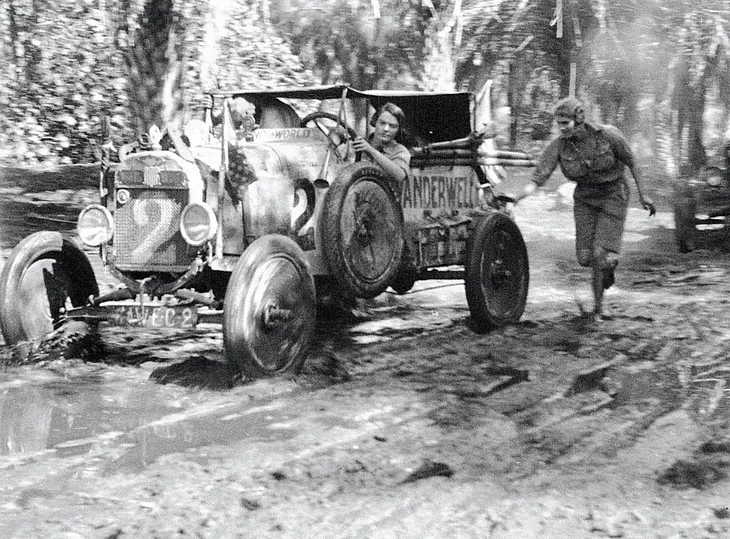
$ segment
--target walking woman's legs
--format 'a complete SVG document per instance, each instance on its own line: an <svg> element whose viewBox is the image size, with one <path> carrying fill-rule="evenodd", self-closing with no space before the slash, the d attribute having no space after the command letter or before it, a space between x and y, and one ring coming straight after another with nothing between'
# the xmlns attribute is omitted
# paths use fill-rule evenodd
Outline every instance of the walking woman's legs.
<svg viewBox="0 0 730 539"><path fill-rule="evenodd" d="M603 298L605 289L613 285L615 269L618 263L618 257L617 253L613 253L600 246L594 248L592 259L592 286L594 298L594 314L601 315L603 311Z"/></svg>
<svg viewBox="0 0 730 539"><path fill-rule="evenodd" d="M600 199L594 199L589 202L576 200L574 211L576 222L576 236L578 260L581 265L590 266L592 271L591 283L594 299L594 313L600 316L603 312L604 291L614 284L614 272L618 264L628 203L628 188L623 181L613 186L608 186Z"/></svg>

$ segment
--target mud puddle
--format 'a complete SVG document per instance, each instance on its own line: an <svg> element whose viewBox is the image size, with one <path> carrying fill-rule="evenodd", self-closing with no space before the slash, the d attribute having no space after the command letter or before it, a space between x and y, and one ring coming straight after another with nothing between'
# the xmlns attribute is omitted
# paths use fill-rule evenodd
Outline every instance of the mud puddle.
<svg viewBox="0 0 730 539"><path fill-rule="evenodd" d="M60 458L90 454L99 473L110 473L138 471L161 456L210 445L231 443L242 440L273 441L286 439L293 435L291 430L281 427L289 418L279 403L249 405L253 391L243 388L227 393L217 393L204 390L184 393L180 388L161 386L149 380L119 394L121 380L109 380L97 374L68 380L52 380L41 383L13 385L0 390L0 456L8 457L38 456L44 454ZM260 384L255 389L262 393L287 393L292 389L284 382L271 381ZM105 465L98 462L98 456L107 456Z"/></svg>
<svg viewBox="0 0 730 539"><path fill-rule="evenodd" d="M85 452L104 435L129 431L179 409L165 403L154 386L136 389L133 396L116 394L114 387L106 382L102 376L92 375L71 380L56 380L40 383L25 384L0 390L0 455L9 455L17 453L32 453L51 450L60 456L71 456Z"/></svg>
<svg viewBox="0 0 730 539"><path fill-rule="evenodd" d="M286 426L290 417L281 405L275 404L248 410L228 410L212 415L193 417L166 417L143 426L118 438L119 446L126 448L124 453L112 461L103 469L103 473L109 475L120 473L137 472L163 455L183 452L207 446L224 445L244 440L255 442L274 442L287 440L296 436L297 431Z"/></svg>
<svg viewBox="0 0 730 539"><path fill-rule="evenodd" d="M462 289L453 282L429 282L417 287L406 298L387 293L376 301L364 302L356 317L348 321L323 319L319 324L319 337L305 369L302 385L290 379L278 379L250 384L236 379L222 357L220 327L205 328L200 332L170 335L102 327L98 335L107 353L99 364L63 359L64 350L49 351L42 365L8 368L0 374L0 457L45 453L64 458L95 452L99 446L113 446L119 450L109 468L109 472L137 470L165 454L182 452L208 445L225 444L245 439L265 441L283 440L292 435L290 431L274 426L287 420L275 403L277 396L298 391L310 391L336 383L341 379L328 372L326 382L306 384L307 379L320 374L322 359L316 357L323 348L331 348L346 356L371 343L410 338L452 325L454 321L467 316L467 310L453 307L454 289ZM262 408L262 402L274 402Z"/></svg>

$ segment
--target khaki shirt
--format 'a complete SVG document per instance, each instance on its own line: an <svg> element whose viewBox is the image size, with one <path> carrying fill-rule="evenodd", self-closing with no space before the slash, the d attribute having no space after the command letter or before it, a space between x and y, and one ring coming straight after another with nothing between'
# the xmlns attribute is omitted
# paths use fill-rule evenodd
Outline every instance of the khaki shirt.
<svg viewBox="0 0 730 539"><path fill-rule="evenodd" d="M635 162L633 153L626 139L616 127L608 125L596 125L585 122L586 134L583 138L567 138L560 137L552 141L543 152L539 159L534 170L532 180L539 186L544 184L558 165L567 179L576 182L579 187L590 187L610 183L624 178L625 166L633 167Z"/></svg>

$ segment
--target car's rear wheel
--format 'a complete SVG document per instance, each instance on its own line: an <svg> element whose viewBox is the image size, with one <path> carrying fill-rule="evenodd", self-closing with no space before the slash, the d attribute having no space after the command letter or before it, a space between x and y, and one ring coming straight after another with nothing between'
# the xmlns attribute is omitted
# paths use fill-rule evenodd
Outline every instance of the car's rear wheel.
<svg viewBox="0 0 730 539"><path fill-rule="evenodd" d="M321 221L323 242L323 253L329 269L345 293L354 297L371 298L383 292L391 282L399 270L404 246L404 227L402 210L391 189L384 173L378 168L366 163L356 163L342 170L327 192Z"/></svg>
<svg viewBox="0 0 730 539"><path fill-rule="evenodd" d="M529 286L529 264L526 246L517 225L506 215L498 212L489 214L478 223L474 232L467 245L467 253L465 271L465 292L470 311L473 329L480 332L518 322L524 311Z"/></svg>
<svg viewBox="0 0 730 539"><path fill-rule="evenodd" d="M95 296L99 294L98 283L87 255L71 241L57 232L42 231L32 234L24 239L13 249L0 274L0 329L7 344L39 339L52 332L62 320L64 311L69 308L83 306L90 296Z"/></svg>
<svg viewBox="0 0 730 539"><path fill-rule="evenodd" d="M316 317L316 301L314 281L304 261L303 251L292 239L280 235L268 235L255 240L244 252L231 275L225 295L223 321L224 350L228 361L236 365L246 377L254 378L301 370L314 333Z"/></svg>

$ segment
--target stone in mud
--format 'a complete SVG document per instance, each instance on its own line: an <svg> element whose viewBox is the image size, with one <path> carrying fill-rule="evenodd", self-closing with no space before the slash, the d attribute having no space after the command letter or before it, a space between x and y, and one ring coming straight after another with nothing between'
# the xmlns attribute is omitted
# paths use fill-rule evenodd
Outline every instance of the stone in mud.
<svg viewBox="0 0 730 539"><path fill-rule="evenodd" d="M658 479L659 484L672 486L676 488L688 488L703 489L726 478L728 473L724 470L728 467L728 462L701 456L688 460L679 459L662 473Z"/></svg>
<svg viewBox="0 0 730 539"><path fill-rule="evenodd" d="M402 481L402 483L408 483L431 477L441 476L446 477L451 477L454 473L450 466L443 463L426 460L420 467L410 474L407 478Z"/></svg>

